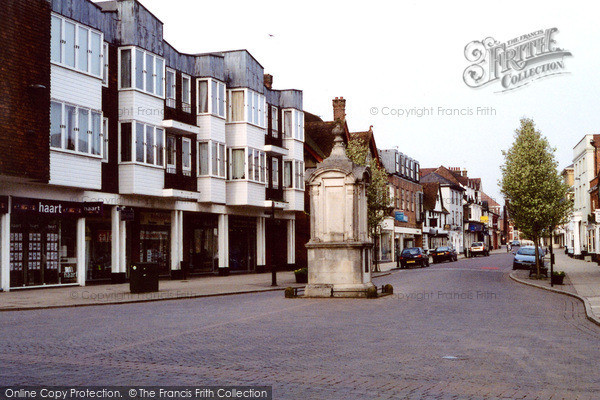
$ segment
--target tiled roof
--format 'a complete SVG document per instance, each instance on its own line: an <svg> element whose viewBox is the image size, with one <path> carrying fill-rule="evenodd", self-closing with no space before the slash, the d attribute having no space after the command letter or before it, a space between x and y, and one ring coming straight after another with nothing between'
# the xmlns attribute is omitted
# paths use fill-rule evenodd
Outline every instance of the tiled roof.
<svg viewBox="0 0 600 400"><path fill-rule="evenodd" d="M423 192L423 204L424 210L429 211L433 211L435 208L437 196L439 192L439 183L435 182L422 182Z"/></svg>

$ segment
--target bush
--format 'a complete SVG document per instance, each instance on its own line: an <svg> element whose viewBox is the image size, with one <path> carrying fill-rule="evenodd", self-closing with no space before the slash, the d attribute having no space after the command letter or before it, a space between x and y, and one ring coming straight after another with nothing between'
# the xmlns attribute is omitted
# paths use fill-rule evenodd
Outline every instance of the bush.
<svg viewBox="0 0 600 400"><path fill-rule="evenodd" d="M374 287L369 287L366 291L366 297L369 298L376 298L378 297L377 288L376 286L372 286Z"/></svg>
<svg viewBox="0 0 600 400"><path fill-rule="evenodd" d="M555 276L560 276L564 277L566 275L564 271L554 271L552 275Z"/></svg>
<svg viewBox="0 0 600 400"><path fill-rule="evenodd" d="M294 288L290 287L287 287L285 290L285 298L292 298L296 297L295 294Z"/></svg>
<svg viewBox="0 0 600 400"><path fill-rule="evenodd" d="M393 291L393 286L390 284L385 284L383 288L383 293L389 294L393 294L394 290Z"/></svg>

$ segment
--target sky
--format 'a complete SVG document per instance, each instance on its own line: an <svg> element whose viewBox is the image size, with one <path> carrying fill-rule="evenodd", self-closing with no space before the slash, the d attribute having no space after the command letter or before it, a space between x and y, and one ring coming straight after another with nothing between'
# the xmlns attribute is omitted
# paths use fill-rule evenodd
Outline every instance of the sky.
<svg viewBox="0 0 600 400"><path fill-rule="evenodd" d="M181 52L194 53L239 49L247 49L274 78L274 89L303 89L305 110L328 120L332 118L332 98L342 96L347 100L347 120L351 131L367 130L372 124L378 148L395 148L420 162L422 168L444 166L466 168L470 177L482 177L483 191L503 204L498 184L503 151L510 147L521 117L531 117L555 149L560 170L572 162L573 148L585 134L599 133L600 123L598 96L600 85L598 42L600 38L600 27L594 2L510 1L494 2L400 1L389 2L305 1L292 3L277 1L242 1L140 0L164 25L164 38ZM572 56L564 58L564 73L537 80L518 89L504 92L498 82L479 88L471 88L463 81L463 71L472 64L465 57L465 45L490 37L502 43L529 33L556 27L559 31L554 34L555 46L571 52ZM425 109L430 110L429 115L391 115L394 110ZM458 115L446 109L457 110L473 115Z"/></svg>

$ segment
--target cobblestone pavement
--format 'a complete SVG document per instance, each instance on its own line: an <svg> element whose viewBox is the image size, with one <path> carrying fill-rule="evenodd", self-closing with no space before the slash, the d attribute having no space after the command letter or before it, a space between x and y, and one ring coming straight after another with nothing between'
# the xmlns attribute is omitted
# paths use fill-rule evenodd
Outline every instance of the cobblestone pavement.
<svg viewBox="0 0 600 400"><path fill-rule="evenodd" d="M376 284L393 283L395 295L374 300L328 299L285 299L282 292L272 292L160 302L0 313L0 382L6 385L27 384L68 385L273 385L274 399L600 399L600 328L585 319L583 305L575 299L518 284L508 278L511 262L510 254L495 254L491 256L433 265L428 268L395 271L377 280Z"/></svg>

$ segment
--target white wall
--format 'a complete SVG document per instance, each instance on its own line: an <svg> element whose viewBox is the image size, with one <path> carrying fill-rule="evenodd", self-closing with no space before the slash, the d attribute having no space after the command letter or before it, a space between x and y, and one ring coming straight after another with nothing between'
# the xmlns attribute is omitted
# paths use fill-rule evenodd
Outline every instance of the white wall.
<svg viewBox="0 0 600 400"><path fill-rule="evenodd" d="M57 185L91 189L101 189L101 159L94 157L68 153L56 150L50 150L50 179L49 183L52 185Z"/></svg>

